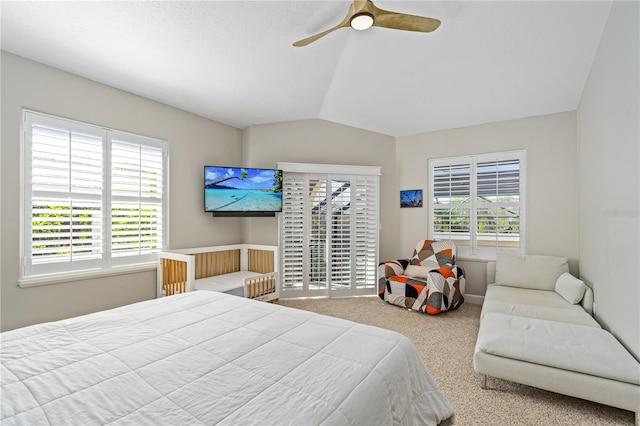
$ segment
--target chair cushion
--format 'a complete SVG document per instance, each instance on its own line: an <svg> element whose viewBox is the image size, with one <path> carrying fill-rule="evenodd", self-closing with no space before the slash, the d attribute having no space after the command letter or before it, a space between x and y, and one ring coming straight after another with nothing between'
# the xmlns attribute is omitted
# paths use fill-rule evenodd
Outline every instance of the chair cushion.
<svg viewBox="0 0 640 426"><path fill-rule="evenodd" d="M426 280L430 271L439 267L440 266L436 266L435 268L424 266L412 265L408 265L405 270L403 275L410 277L425 279Z"/></svg>
<svg viewBox="0 0 640 426"><path fill-rule="evenodd" d="M568 258L564 257L533 255L527 255L523 256L498 252L496 262L496 284L504 286L554 291L558 277L564 273L569 271L568 262Z"/></svg>

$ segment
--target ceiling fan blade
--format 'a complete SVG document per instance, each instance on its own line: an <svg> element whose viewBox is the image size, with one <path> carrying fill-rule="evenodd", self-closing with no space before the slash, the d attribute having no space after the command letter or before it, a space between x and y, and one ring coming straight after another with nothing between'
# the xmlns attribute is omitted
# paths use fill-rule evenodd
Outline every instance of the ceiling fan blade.
<svg viewBox="0 0 640 426"><path fill-rule="evenodd" d="M346 16L339 24L329 29L317 34L301 40L294 42L292 46L299 47L305 46L334 31L341 28L349 26L351 18L353 15L356 7L355 3L350 6Z"/></svg>
<svg viewBox="0 0 640 426"><path fill-rule="evenodd" d="M334 27L313 36L294 42L292 46L299 47L303 47L334 31L349 25L348 20L346 24L342 23Z"/></svg>
<svg viewBox="0 0 640 426"><path fill-rule="evenodd" d="M374 5L374 21L373 26L402 30L424 32L431 32L435 30L440 26L441 22L440 20L432 18L388 11L378 8Z"/></svg>

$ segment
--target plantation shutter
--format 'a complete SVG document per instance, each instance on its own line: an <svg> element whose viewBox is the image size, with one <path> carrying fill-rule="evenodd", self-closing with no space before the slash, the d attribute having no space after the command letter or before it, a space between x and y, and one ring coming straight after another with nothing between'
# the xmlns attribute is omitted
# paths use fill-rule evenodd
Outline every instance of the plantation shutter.
<svg viewBox="0 0 640 426"><path fill-rule="evenodd" d="M104 211L102 206L103 190L103 149L104 141L102 133L88 126L41 117L35 122L33 115L29 114L25 122L26 145L25 166L25 212L28 223L25 239L25 271L32 274L98 267L101 263L104 241L102 233Z"/></svg>
<svg viewBox="0 0 640 426"><path fill-rule="evenodd" d="M29 111L24 111L23 181L24 217L21 223L23 239L22 268L21 279L38 275L101 269L127 264L155 261L155 253L163 249L165 233L166 185L167 149L164 141L138 136Z"/></svg>
<svg viewBox="0 0 640 426"><path fill-rule="evenodd" d="M477 246L506 250L520 250L520 159L512 160L480 162L477 166Z"/></svg>
<svg viewBox="0 0 640 426"><path fill-rule="evenodd" d="M327 177L307 176L308 185L307 186L308 201L306 217L309 219L305 221L304 229L307 229L305 241L305 245L308 249L305 256L306 261L305 263L308 268L307 277L308 290L313 291L324 290L328 281L327 254L327 233L328 229L327 220Z"/></svg>
<svg viewBox="0 0 640 426"><path fill-rule="evenodd" d="M376 294L376 272L378 249L378 176L344 173L351 170L351 166L300 165L293 163L281 163L277 166L283 169L283 211L280 217L281 274L282 298L317 296ZM369 172L379 172L379 168L364 168ZM310 168L312 172L297 172Z"/></svg>
<svg viewBox="0 0 640 426"><path fill-rule="evenodd" d="M372 290L376 291L378 240L378 178L373 176L356 176L353 190L352 215L356 216L353 222L355 246L354 255L355 259L354 280L357 294L368 293Z"/></svg>
<svg viewBox="0 0 640 426"><path fill-rule="evenodd" d="M471 163L461 163L459 164L445 164L434 167L432 176L433 188L433 236L437 239L446 239L454 241L458 246L469 246L471 242L470 224L472 211L471 206Z"/></svg>
<svg viewBox="0 0 640 426"><path fill-rule="evenodd" d="M330 255L330 272L331 270L330 282L333 289L337 289L346 290L350 288L352 279L351 274L351 261L352 235L351 222L352 224L351 195L351 182L349 177L339 178L334 177L331 181L331 193L328 198L326 213L330 222L330 233L329 237Z"/></svg>
<svg viewBox="0 0 640 426"><path fill-rule="evenodd" d="M111 141L111 195L112 199L111 214L111 253L114 259L129 256L138 256L138 262L142 258L155 259L154 253L162 250L163 232L163 203L164 185L162 144L130 135L114 135Z"/></svg>
<svg viewBox="0 0 640 426"><path fill-rule="evenodd" d="M431 185L429 198L430 234L432 238L451 240L458 245L462 254L483 255L494 257L497 250L524 251L524 189L525 151L514 151L453 158L429 160L429 168Z"/></svg>
<svg viewBox="0 0 640 426"><path fill-rule="evenodd" d="M283 181L282 197L283 203L281 218L280 243L281 249L281 285L283 291L299 290L303 288L304 270L304 261L306 249L304 235L307 199L305 181L305 176L297 174L283 174Z"/></svg>

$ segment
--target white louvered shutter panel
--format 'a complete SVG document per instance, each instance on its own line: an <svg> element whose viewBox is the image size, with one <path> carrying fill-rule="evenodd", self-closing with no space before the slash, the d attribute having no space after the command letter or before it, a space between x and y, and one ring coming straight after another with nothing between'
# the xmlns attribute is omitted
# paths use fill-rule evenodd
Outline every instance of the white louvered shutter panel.
<svg viewBox="0 0 640 426"><path fill-rule="evenodd" d="M329 237L331 264L330 282L333 290L344 289L350 288L351 284L351 238L352 234L351 229L352 220L351 197L351 182L349 178L336 178L331 180L331 192L329 196L327 207L327 212L330 216L330 233Z"/></svg>
<svg viewBox="0 0 640 426"><path fill-rule="evenodd" d="M281 285L284 292L302 289L304 276L305 240L305 222L307 195L304 175L293 173L283 173L283 206L281 216Z"/></svg>
<svg viewBox="0 0 640 426"><path fill-rule="evenodd" d="M356 291L359 295L364 288L366 293L371 293L365 289L377 289L376 277L377 271L378 223L378 176L357 176L354 180L351 213L355 218L353 226L355 230L353 236L355 251L355 266L354 270Z"/></svg>
<svg viewBox="0 0 640 426"><path fill-rule="evenodd" d="M164 157L162 144L155 141L148 141L144 138L116 134L111 140L111 251L115 263L124 263L139 262L146 259L153 260L156 252L162 250L163 238L163 208L164 186L163 163ZM116 258L137 257L134 259L115 260Z"/></svg>
<svg viewBox="0 0 640 426"><path fill-rule="evenodd" d="M520 250L520 159L513 160L479 162L476 167L477 187L477 244L479 248L485 247L503 250Z"/></svg>
<svg viewBox="0 0 640 426"><path fill-rule="evenodd" d="M469 246L471 242L470 224L471 220L471 164L445 164L433 166L433 189L432 194L433 238L452 240L459 246Z"/></svg>
<svg viewBox="0 0 640 426"><path fill-rule="evenodd" d="M102 198L103 178L103 135L90 127L71 122L50 119L27 113L25 117L25 144L30 155L25 155L25 210L27 221L24 226L25 238L24 274L52 273L100 266L103 249L102 227L103 223Z"/></svg>
<svg viewBox="0 0 640 426"><path fill-rule="evenodd" d="M326 289L326 285L329 280L327 265L327 211L331 209L331 205L327 201L327 196L331 194L327 189L327 181L326 177L309 176L308 180L307 213L305 221L307 229L305 245L309 249L305 258L305 263L308 267L307 280L307 286L310 291Z"/></svg>

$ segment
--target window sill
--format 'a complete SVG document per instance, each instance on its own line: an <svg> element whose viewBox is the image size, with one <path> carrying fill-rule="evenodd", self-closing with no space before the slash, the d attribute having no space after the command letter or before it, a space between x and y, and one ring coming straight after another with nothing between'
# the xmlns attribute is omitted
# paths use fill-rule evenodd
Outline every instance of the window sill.
<svg viewBox="0 0 640 426"><path fill-rule="evenodd" d="M45 274L19 279L17 284L21 288L27 288L55 284L113 276L156 270L157 266L156 262L149 262L138 264L114 267L107 269L102 269L83 271L55 274Z"/></svg>
<svg viewBox="0 0 640 426"><path fill-rule="evenodd" d="M485 263L490 262L495 262L497 258L497 253L506 253L521 256L525 254L519 251L511 250L502 250L498 252L490 252L484 251L478 254L462 253L458 250L457 259L464 261L481 262Z"/></svg>
<svg viewBox="0 0 640 426"><path fill-rule="evenodd" d="M481 262L485 263L493 261L495 262L496 259L489 256L467 255L458 255L456 259L462 261Z"/></svg>

